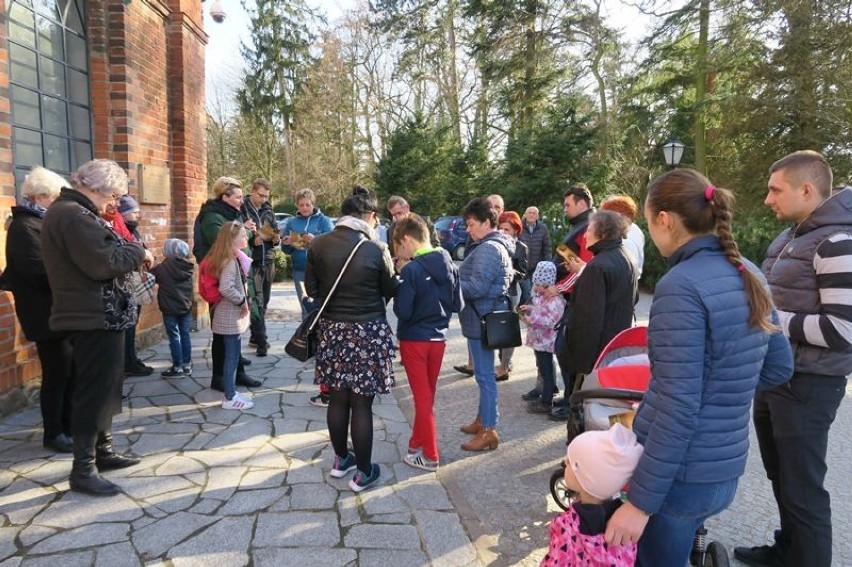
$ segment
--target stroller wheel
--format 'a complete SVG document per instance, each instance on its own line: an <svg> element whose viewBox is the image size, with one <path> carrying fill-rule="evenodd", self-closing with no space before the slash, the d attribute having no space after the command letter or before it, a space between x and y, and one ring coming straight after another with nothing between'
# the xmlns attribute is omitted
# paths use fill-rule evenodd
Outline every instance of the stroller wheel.
<svg viewBox="0 0 852 567"><path fill-rule="evenodd" d="M713 541L708 544L706 552L704 555L704 561L702 567L729 567L730 564L727 551L719 542Z"/></svg>
<svg viewBox="0 0 852 567"><path fill-rule="evenodd" d="M578 496L578 494L572 490L565 484L564 475L564 468L559 468L552 473L550 480L550 491L553 498L557 505L563 510L567 510Z"/></svg>

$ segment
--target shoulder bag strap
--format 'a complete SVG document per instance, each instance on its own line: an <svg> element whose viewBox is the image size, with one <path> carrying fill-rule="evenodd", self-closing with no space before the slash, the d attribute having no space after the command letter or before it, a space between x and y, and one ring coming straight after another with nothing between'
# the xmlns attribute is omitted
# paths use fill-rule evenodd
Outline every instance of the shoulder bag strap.
<svg viewBox="0 0 852 567"><path fill-rule="evenodd" d="M309 328L309 331L313 331L314 327L320 319L322 313L333 294L347 268L359 247L368 240L362 237L354 247L343 266L333 285L318 311L312 323Z"/></svg>

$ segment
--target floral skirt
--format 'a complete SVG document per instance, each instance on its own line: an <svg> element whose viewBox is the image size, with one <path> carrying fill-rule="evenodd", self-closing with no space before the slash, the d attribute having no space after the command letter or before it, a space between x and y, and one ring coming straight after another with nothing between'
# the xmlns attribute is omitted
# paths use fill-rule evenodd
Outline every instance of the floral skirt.
<svg viewBox="0 0 852 567"><path fill-rule="evenodd" d="M315 383L339 390L348 389L358 394L367 396L389 393L394 383L394 373L393 369L395 352L390 325L385 318L361 322L345 322L321 318L317 326L318 345L315 361Z"/></svg>

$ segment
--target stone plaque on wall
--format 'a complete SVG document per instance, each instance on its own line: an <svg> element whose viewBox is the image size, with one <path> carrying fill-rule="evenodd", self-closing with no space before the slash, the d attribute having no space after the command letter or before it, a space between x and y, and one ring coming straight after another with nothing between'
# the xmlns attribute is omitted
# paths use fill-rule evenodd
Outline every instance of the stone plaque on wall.
<svg viewBox="0 0 852 567"><path fill-rule="evenodd" d="M171 200L170 171L167 167L147 165L139 165L139 195L141 203L148 204L169 204Z"/></svg>

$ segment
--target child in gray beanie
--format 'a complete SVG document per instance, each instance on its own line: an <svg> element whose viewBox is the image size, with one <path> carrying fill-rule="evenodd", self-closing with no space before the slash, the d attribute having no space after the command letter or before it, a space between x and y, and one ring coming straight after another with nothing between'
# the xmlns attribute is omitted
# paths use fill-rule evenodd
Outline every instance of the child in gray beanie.
<svg viewBox="0 0 852 567"><path fill-rule="evenodd" d="M163 249L165 260L150 270L154 275L159 286L158 293L158 304L162 314L171 352L172 366L160 375L167 378L188 376L192 374L190 327L192 319L194 264L189 261L190 249L187 243L181 240L173 238L166 240Z"/></svg>

